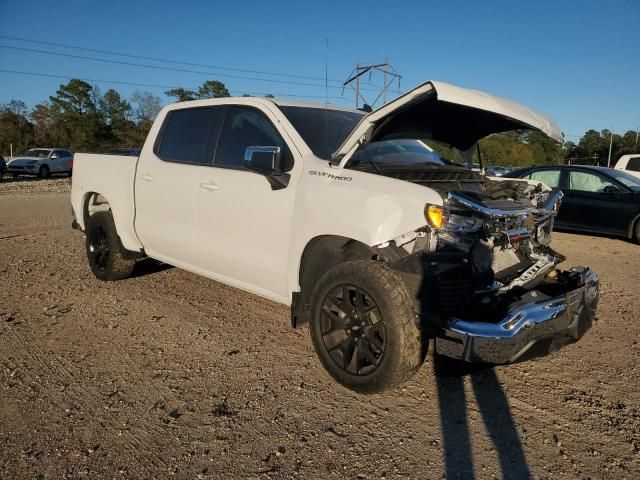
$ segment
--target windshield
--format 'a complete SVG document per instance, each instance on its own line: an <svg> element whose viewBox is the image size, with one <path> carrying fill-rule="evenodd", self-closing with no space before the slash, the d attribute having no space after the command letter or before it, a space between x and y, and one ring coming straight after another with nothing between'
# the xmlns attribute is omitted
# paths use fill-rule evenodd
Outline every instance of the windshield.
<svg viewBox="0 0 640 480"><path fill-rule="evenodd" d="M348 163L349 167L365 166L370 165L374 168L382 168L412 166L460 166L460 165L445 159L430 146L429 146L425 140L411 139L398 139L374 142L370 143L356 151Z"/></svg>
<svg viewBox="0 0 640 480"><path fill-rule="evenodd" d="M640 179L634 176L623 171L612 169L607 169L608 176L609 175L634 191L640 191Z"/></svg>
<svg viewBox="0 0 640 480"><path fill-rule="evenodd" d="M48 158L49 154L50 154L50 150L46 149L31 149L20 155L26 157Z"/></svg>
<svg viewBox="0 0 640 480"><path fill-rule="evenodd" d="M325 160L329 160L333 154L344 141L362 118L364 113L340 110L310 107L288 106L278 106L316 156Z"/></svg>

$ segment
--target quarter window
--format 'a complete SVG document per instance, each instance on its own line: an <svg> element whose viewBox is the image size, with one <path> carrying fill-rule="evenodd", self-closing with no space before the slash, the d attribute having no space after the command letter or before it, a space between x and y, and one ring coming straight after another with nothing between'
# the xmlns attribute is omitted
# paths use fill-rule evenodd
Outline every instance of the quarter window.
<svg viewBox="0 0 640 480"><path fill-rule="evenodd" d="M221 115L221 107L199 107L201 108L180 109L171 111L168 115L156 153L163 160L180 163L197 164L211 164L211 145L214 140L214 128Z"/></svg>
<svg viewBox="0 0 640 480"><path fill-rule="evenodd" d="M287 171L293 167L292 156L286 144L270 120L260 111L250 107L234 106L229 108L222 128L216 151L214 165L235 168L244 168L244 157L246 148L252 146L279 146L286 161Z"/></svg>
<svg viewBox="0 0 640 480"><path fill-rule="evenodd" d="M560 170L539 170L530 172L529 179L540 182L546 185L551 188L558 188L560 185Z"/></svg>
<svg viewBox="0 0 640 480"><path fill-rule="evenodd" d="M610 186L615 186L613 183L598 175L589 172L579 171L569 171L569 188L573 190L596 193L604 192L605 187Z"/></svg>

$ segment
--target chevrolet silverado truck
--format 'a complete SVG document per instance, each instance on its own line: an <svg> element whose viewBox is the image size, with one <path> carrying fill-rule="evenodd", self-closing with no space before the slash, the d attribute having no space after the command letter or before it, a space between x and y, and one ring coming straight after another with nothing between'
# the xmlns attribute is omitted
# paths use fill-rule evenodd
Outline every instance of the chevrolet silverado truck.
<svg viewBox="0 0 640 480"><path fill-rule="evenodd" d="M139 157L84 154L75 157L72 193L73 226L85 233L88 264L97 278L107 281L129 277L138 259L147 256L290 306L292 327L309 324L312 343L323 366L336 381L357 392L370 393L392 388L409 379L422 365L430 344L437 354L468 362L509 363L548 352L579 339L592 324L598 299L599 277L586 267L558 268L564 257L549 246L555 216L563 194L538 182L491 178L467 168L480 138L502 131L534 129L559 142L563 137L554 122L522 105L473 90L433 81L421 85L370 113L295 101L255 98L227 98L191 101L165 106L154 122ZM455 152L458 162L446 158L446 152Z"/></svg>

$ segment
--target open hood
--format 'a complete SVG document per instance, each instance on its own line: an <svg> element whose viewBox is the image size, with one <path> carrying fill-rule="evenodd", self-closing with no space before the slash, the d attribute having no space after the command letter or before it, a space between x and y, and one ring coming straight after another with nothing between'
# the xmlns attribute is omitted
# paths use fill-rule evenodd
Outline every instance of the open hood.
<svg viewBox="0 0 640 480"><path fill-rule="evenodd" d="M398 138L429 138L446 143L462 151L468 150L479 140L491 134L513 130L530 129L539 131L558 142L563 142L563 135L553 120L518 103L479 91L464 88L441 82L429 81L415 88L364 117L334 155L334 162L344 166L351 152L359 142L367 143L379 140Z"/></svg>

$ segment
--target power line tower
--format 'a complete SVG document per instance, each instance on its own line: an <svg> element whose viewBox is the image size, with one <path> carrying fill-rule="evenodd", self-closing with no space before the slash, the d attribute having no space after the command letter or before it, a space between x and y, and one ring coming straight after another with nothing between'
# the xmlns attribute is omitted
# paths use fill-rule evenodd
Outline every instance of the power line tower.
<svg viewBox="0 0 640 480"><path fill-rule="evenodd" d="M400 83L401 75L391 65L386 58L383 63L374 63L362 65L358 63L352 71L348 79L344 81L342 93L344 94L344 90L348 85L355 91L355 105L358 109L362 99L363 108L366 105L374 107L378 100L383 99L383 104L387 102L387 95L390 86L396 81L398 90L400 89ZM375 72L380 72L383 76L383 82L376 98L371 103L367 101L363 94L363 89L361 86L361 77L369 72L369 84L371 84L372 76Z"/></svg>

